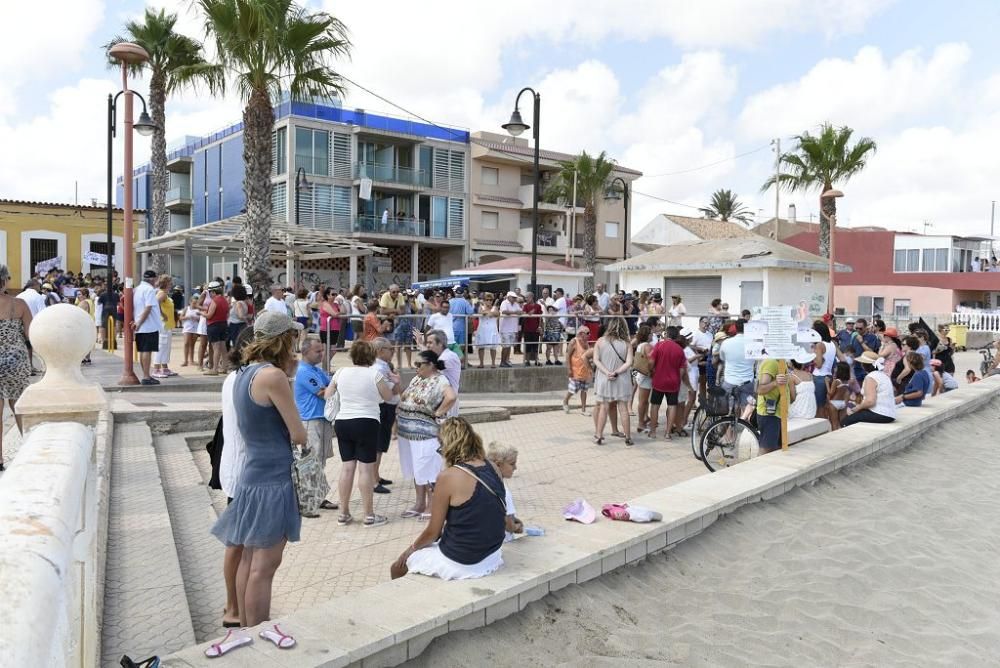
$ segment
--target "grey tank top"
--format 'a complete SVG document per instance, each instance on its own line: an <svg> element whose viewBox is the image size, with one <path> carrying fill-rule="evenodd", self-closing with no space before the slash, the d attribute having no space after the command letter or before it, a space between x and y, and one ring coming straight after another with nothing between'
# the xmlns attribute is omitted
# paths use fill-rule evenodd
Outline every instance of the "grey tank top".
<svg viewBox="0 0 1000 668"><path fill-rule="evenodd" d="M241 369L236 376L234 391L234 406L236 410L238 426L246 445L246 463L240 481L240 485L285 484L291 481L290 467L293 459L289 431L275 406L263 406L254 401L250 394L251 383L259 371L271 364L256 364Z"/></svg>

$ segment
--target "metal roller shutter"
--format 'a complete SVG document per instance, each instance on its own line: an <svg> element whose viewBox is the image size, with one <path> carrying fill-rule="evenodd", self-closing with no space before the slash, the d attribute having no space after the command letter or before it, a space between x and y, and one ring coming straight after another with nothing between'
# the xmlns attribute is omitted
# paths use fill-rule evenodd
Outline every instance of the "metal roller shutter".
<svg viewBox="0 0 1000 668"><path fill-rule="evenodd" d="M689 315L701 315L709 313L709 306L712 300L721 297L721 276L707 276L703 277L664 277L664 305L668 310L670 306L670 296L676 294L680 295Z"/></svg>

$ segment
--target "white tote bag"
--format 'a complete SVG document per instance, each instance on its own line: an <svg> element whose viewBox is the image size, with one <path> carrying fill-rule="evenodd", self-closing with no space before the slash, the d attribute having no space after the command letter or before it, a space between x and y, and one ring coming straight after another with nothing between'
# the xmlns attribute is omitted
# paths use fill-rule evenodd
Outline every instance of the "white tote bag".
<svg viewBox="0 0 1000 668"><path fill-rule="evenodd" d="M339 390L336 390L331 396L326 399L324 410L324 415L325 419L332 423L335 421L340 410L340 401ZM335 382L340 372L339 371L333 375L333 382Z"/></svg>

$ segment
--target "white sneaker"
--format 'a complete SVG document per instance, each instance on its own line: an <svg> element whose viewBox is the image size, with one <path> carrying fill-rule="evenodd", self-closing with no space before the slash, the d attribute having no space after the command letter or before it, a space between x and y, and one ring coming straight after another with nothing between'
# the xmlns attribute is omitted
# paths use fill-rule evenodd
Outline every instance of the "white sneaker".
<svg viewBox="0 0 1000 668"><path fill-rule="evenodd" d="M569 414L570 413L570 409L568 405L564 403L562 406L563 411L565 414Z"/></svg>

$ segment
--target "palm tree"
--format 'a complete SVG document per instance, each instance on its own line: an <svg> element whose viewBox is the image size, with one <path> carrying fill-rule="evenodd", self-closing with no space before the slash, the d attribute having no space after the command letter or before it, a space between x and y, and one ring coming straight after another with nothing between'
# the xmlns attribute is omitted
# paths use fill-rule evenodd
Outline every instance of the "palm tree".
<svg viewBox="0 0 1000 668"><path fill-rule="evenodd" d="M205 85L210 93L214 94L222 88L223 72L221 68L206 61L203 57L202 43L173 31L178 15L166 13L162 8L157 12L147 8L142 22L128 21L124 27L125 37L117 36L103 46L106 52L113 46L124 41L131 41L143 47L149 54L148 62L135 65L132 70L135 75L146 69L150 75L149 110L155 127L152 137L150 164L152 175L152 235L159 236L167 232L169 219L165 204L168 181L166 166L166 148L165 103L167 95L186 87ZM151 256L152 268L161 273L167 272L167 255L158 253ZM117 67L119 63L109 58L109 63Z"/></svg>
<svg viewBox="0 0 1000 668"><path fill-rule="evenodd" d="M271 282L270 252L272 136L274 121L272 100L286 89L293 98L336 96L343 93L342 79L328 64L327 57L348 55L350 47L344 24L325 12L309 12L290 0L197 0L205 16L207 34L215 40L220 64L232 75L244 102L243 123L246 213L243 228L244 239L243 262L256 300L262 303Z"/></svg>
<svg viewBox="0 0 1000 668"><path fill-rule="evenodd" d="M552 201L559 200L568 201L572 199L574 184L574 173L576 177L577 206L582 201L584 208L584 261L586 269L593 273L585 279L584 290L588 293L594 290L593 272L596 268L596 253L597 207L599 202L608 191L616 163L608 158L603 150L596 158L585 151L571 160L559 162L560 170L545 191L545 198Z"/></svg>
<svg viewBox="0 0 1000 668"><path fill-rule="evenodd" d="M719 189L713 193L711 201L708 207L698 209L707 217L727 222L732 218L748 226L755 215L743 203L739 201L736 194L727 189Z"/></svg>
<svg viewBox="0 0 1000 668"><path fill-rule="evenodd" d="M836 200L832 197L823 198L821 194L833 189L834 185L844 183L864 169L870 157L877 149L875 141L867 137L859 138L856 143L850 145L853 130L845 126L837 128L828 123L823 123L817 136L806 132L795 137L796 145L792 150L780 156L779 161L787 170L769 178L762 187L762 192L774 185L776 178L779 186L791 192L820 189L820 228L819 251L822 256L829 257L830 235L830 222L836 214Z"/></svg>

